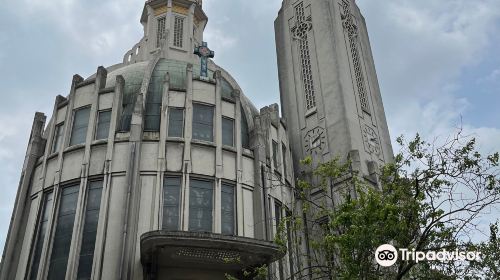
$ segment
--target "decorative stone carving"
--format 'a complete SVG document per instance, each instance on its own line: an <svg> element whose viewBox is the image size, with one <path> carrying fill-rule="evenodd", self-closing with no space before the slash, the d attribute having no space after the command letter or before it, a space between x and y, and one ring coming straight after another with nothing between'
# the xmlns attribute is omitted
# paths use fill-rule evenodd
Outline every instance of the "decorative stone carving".
<svg viewBox="0 0 500 280"><path fill-rule="evenodd" d="M364 76L361 64L361 60L360 53L358 46L358 28L356 24L353 16L350 11L350 6L348 1L344 0L340 3L341 9L341 13L342 25L346 34L348 38L352 62L354 70L355 78L355 83L357 87L360 105L361 105L361 109L367 113L370 113Z"/></svg>
<svg viewBox="0 0 500 280"><path fill-rule="evenodd" d="M308 33L312 28L312 24L311 17L306 18L304 10L303 2L301 2L295 7L296 17L296 23L294 27L292 27L291 31L294 39L298 41L299 52L300 56L302 78L303 80L304 90L306 105L307 110L314 108L316 106L315 93L314 81L313 80L309 46L308 37Z"/></svg>

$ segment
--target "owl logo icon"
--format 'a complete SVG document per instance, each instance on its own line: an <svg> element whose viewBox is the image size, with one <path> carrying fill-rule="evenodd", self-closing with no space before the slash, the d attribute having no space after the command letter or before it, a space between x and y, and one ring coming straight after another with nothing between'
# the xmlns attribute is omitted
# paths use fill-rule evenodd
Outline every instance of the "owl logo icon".
<svg viewBox="0 0 500 280"><path fill-rule="evenodd" d="M395 264L398 258L398 253L395 247L389 244L385 244L378 247L375 253L375 258L377 263L382 266L385 267L389 267Z"/></svg>

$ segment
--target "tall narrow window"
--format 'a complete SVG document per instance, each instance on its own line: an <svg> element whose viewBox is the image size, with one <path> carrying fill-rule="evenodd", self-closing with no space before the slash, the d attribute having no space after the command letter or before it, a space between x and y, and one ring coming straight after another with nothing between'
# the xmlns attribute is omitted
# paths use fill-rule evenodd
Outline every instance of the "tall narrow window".
<svg viewBox="0 0 500 280"><path fill-rule="evenodd" d="M166 18L164 17L162 17L157 19L157 47L159 47L161 46L161 42L165 37L165 28Z"/></svg>
<svg viewBox="0 0 500 280"><path fill-rule="evenodd" d="M91 279L92 270L98 223L103 184L103 181L94 181L90 182L87 201L82 241L79 260L77 279Z"/></svg>
<svg viewBox="0 0 500 280"><path fill-rule="evenodd" d="M208 181L195 179L191 179L190 189L189 210L189 231L195 231L210 232L212 231L213 211L213 181Z"/></svg>
<svg viewBox="0 0 500 280"><path fill-rule="evenodd" d="M145 118L144 123L144 131L159 131L160 127L161 113L162 100L162 96L161 91L156 91L158 92L153 93L150 88L148 92L148 95L146 99L146 103L144 117ZM149 87L154 86L153 84Z"/></svg>
<svg viewBox="0 0 500 280"><path fill-rule="evenodd" d="M213 142L213 126L214 110L212 106L210 106L199 104L193 104L193 128L192 126L193 139L202 140Z"/></svg>
<svg viewBox="0 0 500 280"><path fill-rule="evenodd" d="M107 111L100 111L98 114L98 121L95 139L98 140L103 139L107 139L109 135L109 131L111 120L111 111L109 110Z"/></svg>
<svg viewBox="0 0 500 280"><path fill-rule="evenodd" d="M55 126L53 141L52 146L51 153L55 153L59 151L61 147L63 138L63 133L64 123L62 123Z"/></svg>
<svg viewBox="0 0 500 280"><path fill-rule="evenodd" d="M286 146L282 143L282 154L283 172L284 172L283 174L286 180L287 178L288 180L287 175L288 168L287 159L287 150Z"/></svg>
<svg viewBox="0 0 500 280"><path fill-rule="evenodd" d="M275 203L275 212L276 228L276 232L277 234L280 229L280 225L282 217L282 208L281 204L277 203ZM278 263L278 265L279 271L278 269L279 274L279 278L280 280L284 280L284 274L283 261L281 258Z"/></svg>
<svg viewBox="0 0 500 280"><path fill-rule="evenodd" d="M165 230L179 230L180 204L181 177L168 177L164 179L163 194L163 221L162 228Z"/></svg>
<svg viewBox="0 0 500 280"><path fill-rule="evenodd" d="M174 21L173 44L176 47L182 48L183 46L184 25L184 18L179 16L175 16Z"/></svg>
<svg viewBox="0 0 500 280"><path fill-rule="evenodd" d="M242 147L248 149L250 148L250 143L249 128L247 120L246 115L242 107L241 108L241 131Z"/></svg>
<svg viewBox="0 0 500 280"><path fill-rule="evenodd" d="M85 107L87 108L82 108L75 111L74 116L72 131L72 133L70 143L71 146L74 145L85 143L86 139L90 113L90 107Z"/></svg>
<svg viewBox="0 0 500 280"><path fill-rule="evenodd" d="M71 187L65 187L62 191L58 215L57 218L57 222L53 244L51 257L49 265L48 280L54 280L65 279L71 242L78 198L79 184Z"/></svg>
<svg viewBox="0 0 500 280"><path fill-rule="evenodd" d="M184 110L185 109L181 108L170 107L169 110L169 115L168 124L169 122L168 131L168 136L171 137L183 137L184 119Z"/></svg>
<svg viewBox="0 0 500 280"><path fill-rule="evenodd" d="M36 242L34 246L34 251L32 257L31 269L30 272L29 279L32 280L36 279L37 277L41 256L43 245L47 230L48 224L49 219L53 203L53 193L51 192L44 195L44 199L42 215L39 219L37 228L38 230L38 234L36 238Z"/></svg>
<svg viewBox="0 0 500 280"><path fill-rule="evenodd" d="M234 146L234 120L232 119L227 118L223 117L222 120L222 144L228 146Z"/></svg>
<svg viewBox="0 0 500 280"><path fill-rule="evenodd" d="M222 234L229 235L235 235L235 189L234 185L226 183L222 183L221 194L221 226Z"/></svg>
<svg viewBox="0 0 500 280"><path fill-rule="evenodd" d="M279 173L278 166L278 143L274 141L272 141L272 150L273 156L272 154L273 160L273 164L275 171L278 171Z"/></svg>

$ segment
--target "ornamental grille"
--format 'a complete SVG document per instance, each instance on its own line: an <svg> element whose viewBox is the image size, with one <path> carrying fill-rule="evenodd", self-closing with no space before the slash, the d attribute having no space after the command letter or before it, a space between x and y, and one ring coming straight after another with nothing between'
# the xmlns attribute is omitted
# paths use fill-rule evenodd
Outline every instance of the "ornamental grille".
<svg viewBox="0 0 500 280"><path fill-rule="evenodd" d="M183 249L179 249L175 254L179 257L191 258L196 259L204 259L208 261L213 261L223 263L232 263L237 262L240 258L239 253L231 251L218 250L214 249L198 248L187 248Z"/></svg>
<svg viewBox="0 0 500 280"><path fill-rule="evenodd" d="M157 25L157 47L159 47L161 46L161 42L165 37L165 28L166 18L164 17L160 17L162 18L158 18Z"/></svg>
<svg viewBox="0 0 500 280"><path fill-rule="evenodd" d="M305 96L306 103L306 107L308 110L316 107L314 82L313 81L309 46L308 37L308 32L311 28L311 24L310 19L306 19L304 12L303 4L301 1L295 8L296 12L297 24L293 29L294 37L298 40L302 74Z"/></svg>
<svg viewBox="0 0 500 280"><path fill-rule="evenodd" d="M174 20L174 41L173 43L175 47L183 48L183 37L184 23L184 19L185 18L176 16Z"/></svg>
<svg viewBox="0 0 500 280"><path fill-rule="evenodd" d="M358 34L358 29L351 14L349 5L346 1L342 1L341 6L343 14L341 15L344 32L347 32L351 53L352 61L354 69L355 77L355 81L358 91L359 98L362 110L368 113L370 112L369 110L367 94L365 85L365 81L363 73L360 59L360 55L357 42Z"/></svg>

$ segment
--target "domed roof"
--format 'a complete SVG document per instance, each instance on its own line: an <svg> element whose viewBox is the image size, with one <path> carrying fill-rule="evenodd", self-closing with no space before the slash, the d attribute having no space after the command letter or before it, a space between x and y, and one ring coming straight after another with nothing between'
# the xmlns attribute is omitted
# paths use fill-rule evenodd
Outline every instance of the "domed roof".
<svg viewBox="0 0 500 280"><path fill-rule="evenodd" d="M125 64L108 67L109 72L107 76L106 87L114 87L116 83L116 76L122 75L125 81L123 100L123 110L119 130L124 131L129 131L130 127L130 122L136 98L140 91L150 65L155 60L150 60L124 65ZM188 62L162 58L157 61L149 79L148 94L159 95L160 97L163 87L163 79L168 71L170 78L170 85L173 90L185 91L186 87L186 73ZM214 63L210 61L208 75L209 81L214 82L214 72L218 70L221 71L221 93L224 99L233 99L232 93L236 90L240 90L241 104L247 116L251 115L252 117L247 117L250 128L253 128L253 117L259 114L258 110L242 92L239 86L229 73ZM193 64L193 79L200 79L200 64Z"/></svg>

